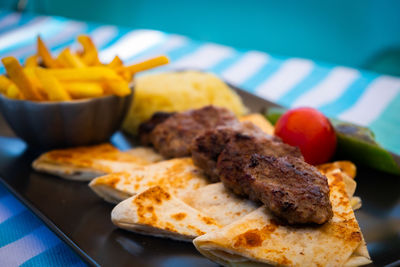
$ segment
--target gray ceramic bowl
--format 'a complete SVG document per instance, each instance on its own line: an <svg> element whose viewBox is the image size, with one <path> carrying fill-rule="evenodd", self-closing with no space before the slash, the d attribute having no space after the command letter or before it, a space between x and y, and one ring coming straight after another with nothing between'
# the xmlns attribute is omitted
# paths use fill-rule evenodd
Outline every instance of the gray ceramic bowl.
<svg viewBox="0 0 400 267"><path fill-rule="evenodd" d="M63 102L38 102L9 99L0 94L0 110L15 134L26 142L31 146L42 148L51 148L90 145L107 141L114 132L118 130L127 112L133 97L133 88L132 93L126 97L108 96L88 99Z"/></svg>

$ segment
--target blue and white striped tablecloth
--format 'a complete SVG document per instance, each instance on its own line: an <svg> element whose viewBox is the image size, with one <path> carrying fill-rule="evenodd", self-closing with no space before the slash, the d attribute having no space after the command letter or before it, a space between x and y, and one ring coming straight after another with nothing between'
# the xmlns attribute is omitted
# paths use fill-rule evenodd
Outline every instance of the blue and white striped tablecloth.
<svg viewBox="0 0 400 267"><path fill-rule="evenodd" d="M213 72L233 84L250 92L288 107L305 106L316 107L329 116L368 126L375 132L378 141L387 149L400 154L400 78L304 59L283 57L262 52L237 49L212 43L194 41L182 36L151 30L136 30L113 26L79 22L59 17L46 17L0 11L0 57L14 56L22 61L36 51L35 38L39 33L54 53L59 53L64 46L76 45L74 40L78 34L85 33L91 35L100 52L102 62L109 62L117 53L127 64L159 54L167 54L171 60L171 64L154 71L163 71L171 69L194 68ZM61 265L66 266L80 264L75 255L14 198L0 186L0 266L12 266L20 264L41 266ZM0 73L4 72L4 68L0 66Z"/></svg>
<svg viewBox="0 0 400 267"><path fill-rule="evenodd" d="M35 266L65 266L82 267L87 266L71 249L69 246L64 243L50 230L29 210L18 200L0 183L0 266L4 267L13 266L22 266L26 267Z"/></svg>

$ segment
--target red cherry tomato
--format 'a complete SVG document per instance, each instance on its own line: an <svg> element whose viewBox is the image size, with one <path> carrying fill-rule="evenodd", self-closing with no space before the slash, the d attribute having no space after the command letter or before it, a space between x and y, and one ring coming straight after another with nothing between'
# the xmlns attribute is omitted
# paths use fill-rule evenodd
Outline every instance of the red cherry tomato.
<svg viewBox="0 0 400 267"><path fill-rule="evenodd" d="M275 135L279 136L285 143L299 147L307 163L315 165L327 162L334 154L336 147L336 136L333 128L329 120L320 112L314 108L302 107L289 110L280 117L275 126Z"/></svg>

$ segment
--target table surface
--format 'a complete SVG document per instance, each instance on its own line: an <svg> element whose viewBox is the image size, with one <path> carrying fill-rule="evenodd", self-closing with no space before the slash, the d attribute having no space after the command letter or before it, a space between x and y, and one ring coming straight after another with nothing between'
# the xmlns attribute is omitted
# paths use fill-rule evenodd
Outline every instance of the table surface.
<svg viewBox="0 0 400 267"><path fill-rule="evenodd" d="M259 96L288 107L303 106L314 106L330 116L368 126L375 132L378 140L385 147L400 154L400 78L389 76L303 59L277 56L258 51L246 51L211 43L193 41L185 37L152 30L136 30L119 27L74 21L59 17L45 17L0 11L0 56L14 56L22 60L36 51L34 40L39 33L55 54L65 46L76 45L73 41L77 35L83 33L91 35L100 51L100 57L103 62L109 61L117 54L127 63L164 53L171 58L170 66L160 68L154 71L164 71L172 69L191 68L213 72L233 84ZM78 266L83 264L77 256L5 189L0 185L0 257L0 266L14 266L22 264L29 266L63 265ZM15 139L3 121L0 125L0 140L3 145L9 144L15 153L20 153L25 149L25 145ZM0 66L0 72L4 72L4 68Z"/></svg>

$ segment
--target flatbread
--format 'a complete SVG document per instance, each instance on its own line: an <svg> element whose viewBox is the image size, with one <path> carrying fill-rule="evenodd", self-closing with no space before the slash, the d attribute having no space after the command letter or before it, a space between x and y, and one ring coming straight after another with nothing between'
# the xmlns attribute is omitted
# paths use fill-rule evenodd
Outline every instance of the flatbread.
<svg viewBox="0 0 400 267"><path fill-rule="evenodd" d="M341 167L340 169L336 167L337 168L330 167L330 170L323 175L328 175L328 173L331 175L337 173L342 176L345 187L346 192L350 200L350 204L353 210L354 211L361 208L362 204L361 198L354 195L356 188L357 184L353 178L349 176L348 172L344 170ZM335 166L337 162L333 162L333 163L328 163L324 164L328 169L329 165L330 164L332 164L332 166Z"/></svg>
<svg viewBox="0 0 400 267"><path fill-rule="evenodd" d="M262 205L260 204L237 195L228 189L220 182L220 183L209 184L192 192L189 192L182 197L183 201L190 206L208 215L216 220L220 224L224 226L234 222L258 208ZM361 208L361 198L353 196L355 183L345 183L346 191L350 199L351 207L355 210ZM342 173L344 180L349 179L344 173Z"/></svg>
<svg viewBox="0 0 400 267"><path fill-rule="evenodd" d="M149 147L137 147L127 150L123 151L123 152L131 155L137 158L139 158L143 159L148 162L151 163L159 162L165 160L165 158L160 154L156 152L153 148Z"/></svg>
<svg viewBox="0 0 400 267"><path fill-rule="evenodd" d="M350 201L352 207L354 211L360 209L362 205L362 201L360 197L355 196L351 198Z"/></svg>
<svg viewBox="0 0 400 267"><path fill-rule="evenodd" d="M162 159L153 149L139 147L126 152L122 152L110 144L102 144L93 146L53 150L43 154L32 163L32 166L35 170L48 173L67 179L79 181L89 181L94 178L108 173L131 169L135 167L149 164Z"/></svg>
<svg viewBox="0 0 400 267"><path fill-rule="evenodd" d="M105 200L114 203L121 201L153 186L159 185L178 198L203 186L209 184L209 180L204 175L201 170L194 165L191 158L177 158L143 166L125 172L113 173L94 179L89 185L93 191Z"/></svg>
<svg viewBox="0 0 400 267"><path fill-rule="evenodd" d="M320 172L324 174L324 175L331 171L338 169L342 172L346 173L350 178L354 179L356 175L356 165L350 161L334 161L336 162L327 163L319 165L317 167L320 171Z"/></svg>
<svg viewBox="0 0 400 267"><path fill-rule="evenodd" d="M189 193L181 199L190 206L206 214L216 220L221 225L225 226L241 218L259 207L260 205L247 199L240 197L233 193L220 182L208 185Z"/></svg>
<svg viewBox="0 0 400 267"><path fill-rule="evenodd" d="M145 223L141 219L139 210L144 211L138 203L133 201L139 194L141 202L153 203L155 194L151 186L147 187L142 184L144 191L137 193L126 193L126 189L120 188L120 191L110 186L103 187L110 191L102 197L107 197L109 202L118 202L120 199L129 197L130 194L136 194L135 196L118 204L112 214L114 224L124 229L144 234L187 241L199 236L201 232L208 233L207 227L203 226L203 222L197 222L195 225L200 231L194 229L194 224L191 220L183 222L176 220L172 220L171 214L177 214L176 210L184 210L190 207L190 214L193 214L193 210L207 217L212 219L216 226L220 229L237 221L259 208L260 204L239 197L224 187L222 183L217 183L213 184L203 185L195 189L180 191L179 198L167 193L174 199L161 205L150 212L153 219L158 218L154 223L151 219ZM166 166L158 169L159 176L154 174L158 170L154 166L162 166L166 162L149 165L141 169L148 169L153 168L153 177L164 177L168 172L164 172ZM129 176L124 178L122 174L116 175L117 183L127 184L130 179L130 174L124 173ZM179 159L179 164L188 165L192 164L191 160ZM157 186L161 188L154 191L169 192L165 183L161 182L165 186ZM107 185L113 184L113 175L107 175ZM368 258L361 255L356 258L353 262L359 262ZM338 171L333 173L343 178L345 174ZM96 183L104 177L93 180L92 184ZM113 194L120 194L126 194L118 197L113 197ZM174 159L169 162L170 166L174 166ZM347 189L345 183L342 184L347 195ZM143 176L149 177L144 172ZM190 216L187 219L196 217ZM363 242L365 252L366 248ZM130 188L134 185L131 183Z"/></svg>
<svg viewBox="0 0 400 267"><path fill-rule="evenodd" d="M332 219L323 225L316 227L295 227L279 225L269 211L263 206L259 208L235 222L224 227L217 231L211 232L196 238L193 242L197 249L205 256L225 266L256 266L263 264L290 266L326 266L361 265L371 262L359 227L350 204L342 172L329 172L327 176L330 188L330 198L334 214Z"/></svg>
<svg viewBox="0 0 400 267"><path fill-rule="evenodd" d="M181 200L168 193L161 186L154 186L120 203L112 210L111 217L112 221L116 226L129 231L160 237L169 238L184 241L190 241L197 236L220 229L221 225L211 218L186 204Z"/></svg>
<svg viewBox="0 0 400 267"><path fill-rule="evenodd" d="M261 129L261 130L270 135L274 135L274 127L264 116L259 113L254 113L250 114L239 117L239 121L243 122L246 121L251 122Z"/></svg>

